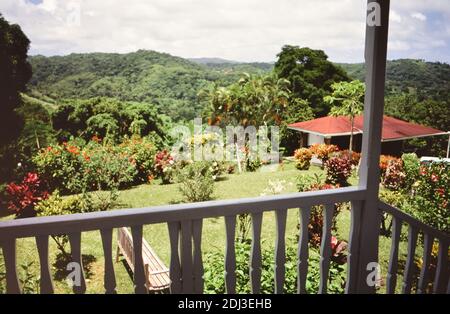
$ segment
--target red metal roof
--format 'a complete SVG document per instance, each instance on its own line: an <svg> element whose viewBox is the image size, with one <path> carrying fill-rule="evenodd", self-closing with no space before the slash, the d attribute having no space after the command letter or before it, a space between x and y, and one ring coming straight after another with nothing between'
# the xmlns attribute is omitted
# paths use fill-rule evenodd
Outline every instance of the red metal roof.
<svg viewBox="0 0 450 314"><path fill-rule="evenodd" d="M382 139L384 141L391 141L419 137L445 134L447 133L430 127L408 122L388 116L384 116L383 120ZM349 135L351 127L350 119L344 116L334 117L328 116L312 120L290 124L288 128L308 133L318 134L327 137ZM361 114L360 116L355 117L354 126L354 134L362 133L363 127L363 118Z"/></svg>

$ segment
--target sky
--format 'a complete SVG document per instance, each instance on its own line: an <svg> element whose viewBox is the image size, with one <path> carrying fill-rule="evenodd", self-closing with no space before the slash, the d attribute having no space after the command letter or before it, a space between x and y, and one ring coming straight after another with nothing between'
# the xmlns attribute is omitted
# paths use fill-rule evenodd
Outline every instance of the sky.
<svg viewBox="0 0 450 314"><path fill-rule="evenodd" d="M324 50L333 62L363 62L366 7L367 1L361 0L200 0L0 0L0 12L10 23L18 23L31 41L29 54L56 55L90 52L113 52L124 53L144 49L153 50L187 58L192 57L215 57L244 62L274 62L283 45L287 44ZM388 59L413 58L450 63L450 0L391 0Z"/></svg>

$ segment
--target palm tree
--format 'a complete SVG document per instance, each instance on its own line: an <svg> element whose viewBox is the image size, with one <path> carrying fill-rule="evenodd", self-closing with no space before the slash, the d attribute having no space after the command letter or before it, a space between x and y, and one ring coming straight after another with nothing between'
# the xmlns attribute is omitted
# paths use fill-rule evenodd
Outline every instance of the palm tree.
<svg viewBox="0 0 450 314"><path fill-rule="evenodd" d="M332 105L329 115L334 116L346 116L350 119L351 125L350 135L349 152L352 153L353 147L354 119L355 117L363 112L363 102L365 90L365 84L358 80L355 80L350 82L345 82L345 81L334 83L331 86L333 90L332 94L324 97L324 101Z"/></svg>

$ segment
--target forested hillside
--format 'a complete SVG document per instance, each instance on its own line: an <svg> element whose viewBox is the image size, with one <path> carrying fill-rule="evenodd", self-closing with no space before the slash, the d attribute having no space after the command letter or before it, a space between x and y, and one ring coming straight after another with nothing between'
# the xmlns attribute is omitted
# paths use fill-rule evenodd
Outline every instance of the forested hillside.
<svg viewBox="0 0 450 314"><path fill-rule="evenodd" d="M388 61L387 66L387 80L386 84L388 94L414 91L418 93L419 98L430 98L438 100L448 99L450 96L450 65L445 63L435 62L426 62L422 60L406 59L398 59L400 60ZM358 63L356 64L338 64L346 70L350 77L363 81L365 77L364 63Z"/></svg>
<svg viewBox="0 0 450 314"><path fill-rule="evenodd" d="M66 98L80 98L85 99L98 96L112 97L122 100L152 103L174 120L190 120L202 110L196 96L199 91L214 82L220 85L225 86L237 81L243 72L253 73L262 72L266 69L263 65L231 64L226 67L220 63L213 66L203 65L181 58L172 56L168 54L145 50L140 50L133 53L124 54L106 53L75 54L51 57L35 56L29 58L33 71L33 76L29 84L30 94L38 99L55 100Z"/></svg>

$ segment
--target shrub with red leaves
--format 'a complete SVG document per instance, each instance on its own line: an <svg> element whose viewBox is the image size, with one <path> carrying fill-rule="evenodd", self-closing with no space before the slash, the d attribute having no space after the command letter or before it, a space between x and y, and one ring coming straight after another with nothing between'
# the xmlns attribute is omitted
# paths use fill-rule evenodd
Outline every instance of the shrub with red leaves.
<svg viewBox="0 0 450 314"><path fill-rule="evenodd" d="M10 183L6 188L7 195L8 199L8 209L14 212L17 218L21 218L32 217L36 215L34 208L36 204L40 201L48 198L49 194L45 187L45 184L41 181L36 173L28 173L24 178L20 184Z"/></svg>
<svg viewBox="0 0 450 314"><path fill-rule="evenodd" d="M154 171L157 176L161 177L163 184L167 184L171 182L173 178L173 174L175 167L175 162L173 158L170 153L166 150L164 150L159 152L155 155L154 164Z"/></svg>
<svg viewBox="0 0 450 314"><path fill-rule="evenodd" d="M352 163L348 157L332 157L326 161L325 166L327 174L326 175L326 182L332 184L338 185L342 187L343 186L348 186L348 179L351 175L352 167Z"/></svg>

